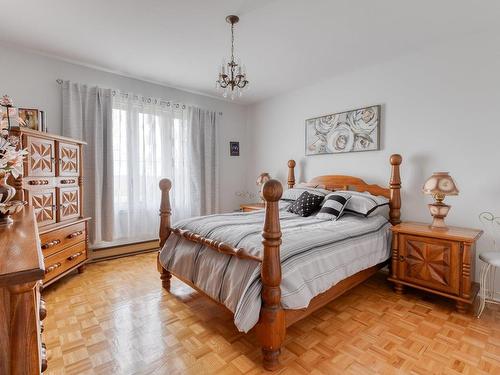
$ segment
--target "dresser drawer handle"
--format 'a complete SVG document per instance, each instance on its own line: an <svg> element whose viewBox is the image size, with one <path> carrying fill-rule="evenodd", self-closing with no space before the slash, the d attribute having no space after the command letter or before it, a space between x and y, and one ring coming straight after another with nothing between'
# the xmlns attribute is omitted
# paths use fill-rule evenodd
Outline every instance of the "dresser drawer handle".
<svg viewBox="0 0 500 375"><path fill-rule="evenodd" d="M46 370L48 365L47 356L47 349L45 343L42 343L41 348L41 369L40 369L42 373Z"/></svg>
<svg viewBox="0 0 500 375"><path fill-rule="evenodd" d="M56 239L51 241L50 241L42 245L42 249L47 249L52 247L61 243L62 242L58 239Z"/></svg>
<svg viewBox="0 0 500 375"><path fill-rule="evenodd" d="M76 231L72 233L67 236L68 239L72 239L79 236L83 234L83 231Z"/></svg>
<svg viewBox="0 0 500 375"><path fill-rule="evenodd" d="M46 275L47 274L53 271L58 268L62 265L60 262L58 262L48 267L45 271Z"/></svg>
<svg viewBox="0 0 500 375"><path fill-rule="evenodd" d="M67 258L68 261L71 261L77 258L83 254L83 252L78 252L74 254Z"/></svg>
<svg viewBox="0 0 500 375"><path fill-rule="evenodd" d="M44 299L42 297L40 300L39 313L39 317L40 321L42 321L46 318L47 314L46 304Z"/></svg>
<svg viewBox="0 0 500 375"><path fill-rule="evenodd" d="M63 184L72 184L76 183L76 180L74 179L63 179L65 180L61 180L60 183Z"/></svg>
<svg viewBox="0 0 500 375"><path fill-rule="evenodd" d="M401 261L401 262L405 260L405 257L402 255L399 256L399 261Z"/></svg>
<svg viewBox="0 0 500 375"><path fill-rule="evenodd" d="M48 185L49 183L49 181L47 180L32 180L28 181L28 184L31 185Z"/></svg>

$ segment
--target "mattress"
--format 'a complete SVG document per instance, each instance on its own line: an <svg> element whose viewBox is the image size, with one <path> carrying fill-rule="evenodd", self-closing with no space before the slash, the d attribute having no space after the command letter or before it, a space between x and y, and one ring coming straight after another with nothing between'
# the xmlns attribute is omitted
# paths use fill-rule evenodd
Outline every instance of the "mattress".
<svg viewBox="0 0 500 375"><path fill-rule="evenodd" d="M280 253L282 267L281 302L284 309L301 309L307 307L312 298L327 290L340 281L360 271L387 260L390 256L391 226L385 217L376 215L367 218L350 215L345 215L337 221L321 220L314 217L301 217L280 209L280 219L282 235L282 242ZM223 254L218 253L202 245L191 242L175 235L170 235L160 253L160 262L164 268L181 277L190 281L212 298L222 303L234 313L234 323L240 331L247 332L258 322L261 304L261 296L260 263ZM197 217L180 221L173 226L192 231L206 237L226 242L232 246L244 248L253 255L261 257L263 249L261 242L264 217L264 210L247 213L232 213Z"/></svg>

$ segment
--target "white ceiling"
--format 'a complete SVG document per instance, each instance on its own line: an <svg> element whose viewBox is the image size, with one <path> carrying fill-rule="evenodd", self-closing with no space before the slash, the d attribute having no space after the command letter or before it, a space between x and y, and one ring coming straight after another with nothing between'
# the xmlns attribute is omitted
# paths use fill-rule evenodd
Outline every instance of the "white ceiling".
<svg viewBox="0 0 500 375"><path fill-rule="evenodd" d="M150 81L212 95L216 94L214 84L219 63L229 54L230 29L224 19L227 14L238 14L241 19L236 28L236 53L246 65L251 86L242 101L246 103L257 101L322 80L327 77L393 58L432 44L460 38L468 34L499 28L500 1L494 0L277 0L78 0L0 0L0 40L75 62Z"/></svg>

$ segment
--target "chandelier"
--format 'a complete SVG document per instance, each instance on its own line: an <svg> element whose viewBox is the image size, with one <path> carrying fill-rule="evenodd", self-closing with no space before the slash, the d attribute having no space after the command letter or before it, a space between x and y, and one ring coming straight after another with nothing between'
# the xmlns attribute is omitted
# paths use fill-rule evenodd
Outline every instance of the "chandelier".
<svg viewBox="0 0 500 375"><path fill-rule="evenodd" d="M226 21L231 24L231 56L230 61L226 63L226 59L224 59L221 65L216 85L217 90L222 90L222 96L226 99L229 95L233 100L236 96L241 97L243 90L247 89L249 82L247 79L245 66L241 64L239 57L235 62L234 51L234 25L239 21L239 17L235 15L230 15L226 17Z"/></svg>

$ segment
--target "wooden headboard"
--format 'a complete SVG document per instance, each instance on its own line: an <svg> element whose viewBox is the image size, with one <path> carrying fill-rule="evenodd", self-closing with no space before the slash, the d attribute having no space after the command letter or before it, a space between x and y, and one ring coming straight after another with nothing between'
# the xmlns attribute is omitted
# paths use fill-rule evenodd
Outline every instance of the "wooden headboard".
<svg viewBox="0 0 500 375"><path fill-rule="evenodd" d="M400 192L401 187L400 170L400 165L402 161L402 156L398 154L394 154L390 156L391 174L389 183L389 187L384 187L374 184L369 184L360 178L351 176L341 175L327 175L314 177L307 183L313 185L322 185L325 189L332 190L351 190L361 192L368 192L374 195L384 196L390 200L390 220L393 225L401 223L400 216L401 201ZM288 187L291 188L295 185L295 176L294 169L297 163L293 160L289 160L288 163L289 170L288 175Z"/></svg>

